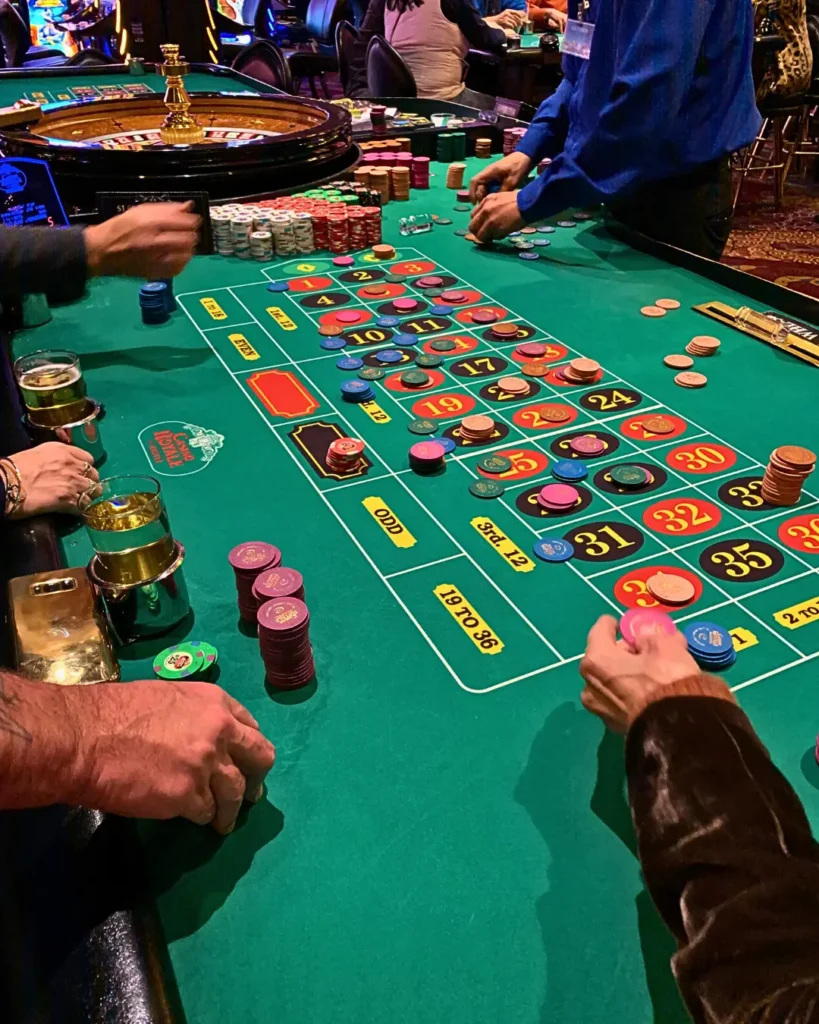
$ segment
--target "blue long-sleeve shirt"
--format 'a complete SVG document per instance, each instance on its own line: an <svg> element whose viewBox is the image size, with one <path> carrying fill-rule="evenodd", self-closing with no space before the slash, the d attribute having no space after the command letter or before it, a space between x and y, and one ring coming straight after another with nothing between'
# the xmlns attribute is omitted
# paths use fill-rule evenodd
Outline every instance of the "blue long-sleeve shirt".
<svg viewBox="0 0 819 1024"><path fill-rule="evenodd" d="M589 60L563 55L564 79L557 91L541 105L518 149L536 162L548 157L554 161L541 176L523 188L518 195L518 207L527 222L552 215L569 207L607 201L632 190L644 182L679 176L751 143L760 126L751 73L753 17L751 0L593 0L584 20L595 23ZM569 0L569 17L577 17L578 0Z"/></svg>
<svg viewBox="0 0 819 1024"><path fill-rule="evenodd" d="M498 14L504 10L509 9L527 12L527 0L474 0L474 5L482 17Z"/></svg>

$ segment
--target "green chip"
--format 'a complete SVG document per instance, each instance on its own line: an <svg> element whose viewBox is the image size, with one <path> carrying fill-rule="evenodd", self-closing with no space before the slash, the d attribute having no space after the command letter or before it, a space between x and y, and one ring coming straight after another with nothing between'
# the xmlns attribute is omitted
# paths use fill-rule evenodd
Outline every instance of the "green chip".
<svg viewBox="0 0 819 1024"><path fill-rule="evenodd" d="M489 473L498 474L506 472L512 468L512 464L511 460L503 456L494 454L490 454L479 459L477 464L479 468Z"/></svg>
<svg viewBox="0 0 819 1024"><path fill-rule="evenodd" d="M366 366L358 371L357 375L360 379L367 380L377 380L383 378L385 375L385 371L378 367L372 367Z"/></svg>
<svg viewBox="0 0 819 1024"><path fill-rule="evenodd" d="M457 212L470 212L472 208L471 206L462 204L457 204L459 205L455 205L453 209Z"/></svg>
<svg viewBox="0 0 819 1024"><path fill-rule="evenodd" d="M436 224L443 225L450 225L454 222L448 218L439 218Z"/></svg>
<svg viewBox="0 0 819 1024"><path fill-rule="evenodd" d="M629 488L636 488L644 485L650 480L650 475L646 470L639 466L626 464L613 467L610 471L610 475L613 481L621 486Z"/></svg>
<svg viewBox="0 0 819 1024"><path fill-rule="evenodd" d="M432 368L440 366L443 362L443 357L433 354L421 353L416 356L415 360L416 366L427 368Z"/></svg>
<svg viewBox="0 0 819 1024"><path fill-rule="evenodd" d="M435 298L439 297L443 294L446 289L442 288L433 288L431 289L424 289L424 294L426 297Z"/></svg>
<svg viewBox="0 0 819 1024"><path fill-rule="evenodd" d="M434 350L440 352L447 352L455 350L458 347L454 341L446 339L441 339L430 342L430 347Z"/></svg>
<svg viewBox="0 0 819 1024"><path fill-rule="evenodd" d="M188 678L201 670L205 662L204 654L193 645L189 643L182 643L165 649L157 655L153 663L154 673L161 678L171 680Z"/></svg>
<svg viewBox="0 0 819 1024"><path fill-rule="evenodd" d="M480 498L486 499L500 497L504 492L504 487L498 481L482 479L473 481L469 487L470 493Z"/></svg>
<svg viewBox="0 0 819 1024"><path fill-rule="evenodd" d="M417 419L408 424L408 428L410 432L421 435L432 434L438 429L438 424L428 419Z"/></svg>
<svg viewBox="0 0 819 1024"><path fill-rule="evenodd" d="M398 284L405 283L407 279L405 275L395 274L387 274L384 280L388 283Z"/></svg>
<svg viewBox="0 0 819 1024"><path fill-rule="evenodd" d="M416 387L427 383L430 379L429 375L420 370L409 370L401 374L400 379L401 383Z"/></svg>
<svg viewBox="0 0 819 1024"><path fill-rule="evenodd" d="M215 666L218 660L218 651L216 647L205 641L190 641L188 642L201 652L204 658L204 662L202 672L207 673Z"/></svg>

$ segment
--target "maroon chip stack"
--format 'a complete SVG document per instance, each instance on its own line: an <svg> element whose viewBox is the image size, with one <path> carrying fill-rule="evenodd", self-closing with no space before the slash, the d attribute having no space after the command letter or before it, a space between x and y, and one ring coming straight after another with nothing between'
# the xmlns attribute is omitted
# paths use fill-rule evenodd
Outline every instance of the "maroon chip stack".
<svg viewBox="0 0 819 1024"><path fill-rule="evenodd" d="M342 205L339 209L331 208L328 212L328 243L327 247L331 252L342 254L349 251L349 234L347 212Z"/></svg>
<svg viewBox="0 0 819 1024"><path fill-rule="evenodd" d="M412 188L426 189L430 187L429 166L431 160L427 157L422 156L418 157L413 157L411 165L411 184Z"/></svg>
<svg viewBox="0 0 819 1024"><path fill-rule="evenodd" d="M319 250L325 250L329 249L329 220L327 208L313 210L312 214L313 218L313 232L315 248Z"/></svg>
<svg viewBox="0 0 819 1024"><path fill-rule="evenodd" d="M267 601L258 609L257 618L261 653L269 683L279 689L294 689L305 685L315 676L315 666L309 636L309 612L303 601L294 597L282 597Z"/></svg>
<svg viewBox="0 0 819 1024"><path fill-rule="evenodd" d="M380 207L370 206L366 206L361 208L366 216L366 222L367 245L381 244L382 238L382 211Z"/></svg>
<svg viewBox="0 0 819 1024"><path fill-rule="evenodd" d="M267 601L277 598L286 597L293 597L304 600L304 584L302 574L296 570L280 566L265 571L257 577L253 585L253 595L256 600L258 608Z"/></svg>
<svg viewBox="0 0 819 1024"><path fill-rule="evenodd" d="M243 542L233 548L229 554L229 561L234 571L238 598L238 605L242 620L248 622L256 623L257 602L253 594L253 586L260 573L280 566L282 557L279 549L273 545L265 542Z"/></svg>
<svg viewBox="0 0 819 1024"><path fill-rule="evenodd" d="M367 247L367 215L364 207L358 206L351 206L347 208L347 216L349 243L350 248L354 250Z"/></svg>

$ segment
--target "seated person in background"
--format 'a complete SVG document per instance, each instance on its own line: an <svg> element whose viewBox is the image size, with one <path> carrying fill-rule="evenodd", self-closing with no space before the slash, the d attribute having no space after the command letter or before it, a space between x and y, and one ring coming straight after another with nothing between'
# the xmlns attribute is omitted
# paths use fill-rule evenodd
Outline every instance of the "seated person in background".
<svg viewBox="0 0 819 1024"><path fill-rule="evenodd" d="M474 0L475 5L481 17L491 26L518 32L522 27L527 17L527 7L526 0Z"/></svg>
<svg viewBox="0 0 819 1024"><path fill-rule="evenodd" d="M625 761L629 800L643 878L658 910L678 943L671 967L693 1021L699 1024L810 1024L819 1020L819 850L799 798L774 764L727 686L720 678L700 673L681 634L638 637L636 652L616 638L616 620L604 615L591 630L580 670L586 684L581 703L614 731L625 734Z"/></svg>
<svg viewBox="0 0 819 1024"><path fill-rule="evenodd" d="M406 62L414 76L419 97L452 101L490 110L495 99L465 88L466 58L470 46L493 52L500 52L510 31L490 26L480 16L469 0L371 0L351 64L350 96L367 96L365 57L367 45L374 34L383 35Z"/></svg>
<svg viewBox="0 0 819 1024"><path fill-rule="evenodd" d="M23 19L10 0L0 0L0 58L4 56L6 67L21 67L24 57L31 45L30 35ZM4 66L0 59L0 67Z"/></svg>
<svg viewBox="0 0 819 1024"><path fill-rule="evenodd" d="M767 72L757 90L757 101L771 95L782 98L793 96L806 90L811 83L813 59L807 24L807 13L806 0L779 0L776 10L775 31L785 39L785 48L776 53ZM754 17L757 28L768 10L769 0L754 0Z"/></svg>
<svg viewBox="0 0 819 1024"><path fill-rule="evenodd" d="M533 30L538 33L554 30L561 32L565 31L567 16L567 0L528 0L528 16L532 23Z"/></svg>
<svg viewBox="0 0 819 1024"><path fill-rule="evenodd" d="M0 297L42 292L56 301L69 301L82 296L88 278L96 276L123 276L159 279L178 275L192 258L197 241L199 218L191 212L189 204L146 203L101 223L84 228L24 227L0 228Z"/></svg>

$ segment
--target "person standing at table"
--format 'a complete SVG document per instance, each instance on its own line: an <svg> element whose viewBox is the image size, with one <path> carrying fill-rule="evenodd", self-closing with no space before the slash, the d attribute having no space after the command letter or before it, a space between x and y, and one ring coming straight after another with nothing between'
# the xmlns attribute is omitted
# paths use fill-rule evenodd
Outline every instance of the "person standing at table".
<svg viewBox="0 0 819 1024"><path fill-rule="evenodd" d="M370 39L376 34L385 37L408 65L414 76L418 97L451 101L482 109L490 109L494 103L494 98L465 88L466 58L470 46L495 53L500 53L511 30L494 27L484 20L469 0L372 0L352 55L349 93L350 97L367 96L365 56Z"/></svg>
<svg viewBox="0 0 819 1024"><path fill-rule="evenodd" d="M527 18L527 0L474 0L476 9L480 15L490 26L517 31L522 27Z"/></svg>
<svg viewBox="0 0 819 1024"><path fill-rule="evenodd" d="M718 260L730 234L732 204L730 155L753 141L762 122L756 108L752 77L753 13L749 0L571 0L564 40L564 79L556 92L542 104L516 151L477 174L471 181L472 198L495 183L501 191L485 197L475 211L469 228L481 242L501 238L534 220L552 216L569 207L605 203L621 222L655 239ZM546 157L553 161L537 179L521 188L533 167Z"/></svg>
<svg viewBox="0 0 819 1024"><path fill-rule="evenodd" d="M580 671L586 685L581 697L584 708L601 718L610 730L625 734L625 762L630 806L642 873L647 889L678 944L671 966L680 991L695 1024L811 1024L819 1019L819 849L798 796L774 764L725 682L699 671L682 634L638 636L635 650L616 639L616 620L604 615L591 630Z"/></svg>
<svg viewBox="0 0 819 1024"><path fill-rule="evenodd" d="M540 33L551 30L555 30L561 33L565 31L567 19L567 0L528 0L528 16L535 32Z"/></svg>

